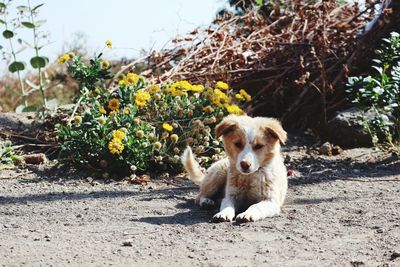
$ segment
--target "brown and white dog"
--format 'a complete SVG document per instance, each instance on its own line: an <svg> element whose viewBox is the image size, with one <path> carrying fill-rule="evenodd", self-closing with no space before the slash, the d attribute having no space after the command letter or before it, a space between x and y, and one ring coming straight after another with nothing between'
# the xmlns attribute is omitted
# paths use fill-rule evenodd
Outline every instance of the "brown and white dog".
<svg viewBox="0 0 400 267"><path fill-rule="evenodd" d="M192 181L200 185L200 192L195 202L204 208L214 206L218 200L222 198L220 210L213 218L213 222L233 221L236 213L241 212L236 217L236 221L241 222L257 221L266 217L271 217L279 214L287 191L287 171L280 150L280 143L284 144L288 136L278 120L271 118L228 115L216 128L216 137L222 136L227 158L220 160L212 165L204 174L195 160L190 146L185 150L182 156L182 162Z"/></svg>

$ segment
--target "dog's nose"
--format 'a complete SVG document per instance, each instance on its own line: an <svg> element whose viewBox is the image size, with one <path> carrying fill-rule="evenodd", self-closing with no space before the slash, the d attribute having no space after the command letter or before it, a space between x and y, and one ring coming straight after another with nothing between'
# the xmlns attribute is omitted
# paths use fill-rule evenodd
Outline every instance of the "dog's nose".
<svg viewBox="0 0 400 267"><path fill-rule="evenodd" d="M240 165L243 170L244 171L245 171L249 170L250 166L250 163L246 161L242 161L241 160Z"/></svg>

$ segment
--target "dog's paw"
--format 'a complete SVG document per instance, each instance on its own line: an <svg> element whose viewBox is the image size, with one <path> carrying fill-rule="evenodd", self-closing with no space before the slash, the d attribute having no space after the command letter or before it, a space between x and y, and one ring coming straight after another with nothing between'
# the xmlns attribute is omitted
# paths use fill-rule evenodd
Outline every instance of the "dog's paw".
<svg viewBox="0 0 400 267"><path fill-rule="evenodd" d="M234 211L228 210L224 210L214 215L211 221L214 222L232 222L235 214L234 215Z"/></svg>
<svg viewBox="0 0 400 267"><path fill-rule="evenodd" d="M241 213L236 216L236 222L254 222L260 220L261 218L260 214L257 212L246 211L242 213Z"/></svg>
<svg viewBox="0 0 400 267"><path fill-rule="evenodd" d="M203 209L211 209L215 208L215 202L211 199L205 197L201 197L199 203L200 207Z"/></svg>

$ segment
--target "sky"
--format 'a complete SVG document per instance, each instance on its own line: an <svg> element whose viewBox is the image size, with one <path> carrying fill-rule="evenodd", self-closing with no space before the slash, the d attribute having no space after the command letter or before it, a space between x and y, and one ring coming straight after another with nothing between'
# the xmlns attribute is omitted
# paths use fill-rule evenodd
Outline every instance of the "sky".
<svg viewBox="0 0 400 267"><path fill-rule="evenodd" d="M166 43L179 34L183 35L199 26L205 26L212 21L216 13L228 1L220 0L154 0L148 1L136 0L43 0L31 0L32 7L43 2L38 17L48 21L39 29L50 33L49 39L52 43L42 49L42 54L49 57L52 62L62 53L66 51L69 44L78 42L88 48L90 54L100 50L104 45L106 39L112 40L114 48L110 50L105 50L105 57L112 59L124 57L128 58L137 57L141 48L148 51L152 48L159 49L166 45ZM30 41L32 33L26 29L20 29L18 38ZM25 51L19 56L27 62L32 51ZM27 0L14 0L12 5L26 5ZM7 43L1 37L0 45L7 47ZM0 62L0 69L4 69L6 62ZM78 39L76 33L83 33Z"/></svg>

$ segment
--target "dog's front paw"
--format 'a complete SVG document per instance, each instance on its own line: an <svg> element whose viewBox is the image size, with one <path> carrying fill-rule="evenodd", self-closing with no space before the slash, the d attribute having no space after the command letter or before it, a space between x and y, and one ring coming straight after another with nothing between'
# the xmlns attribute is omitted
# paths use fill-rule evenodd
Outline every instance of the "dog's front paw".
<svg viewBox="0 0 400 267"><path fill-rule="evenodd" d="M253 222L257 221L261 219L261 215L256 211L246 211L242 213L241 213L236 216L236 221L239 222Z"/></svg>
<svg viewBox="0 0 400 267"><path fill-rule="evenodd" d="M224 210L214 215L212 219L212 222L229 222L233 221L234 215L235 215L234 210Z"/></svg>

